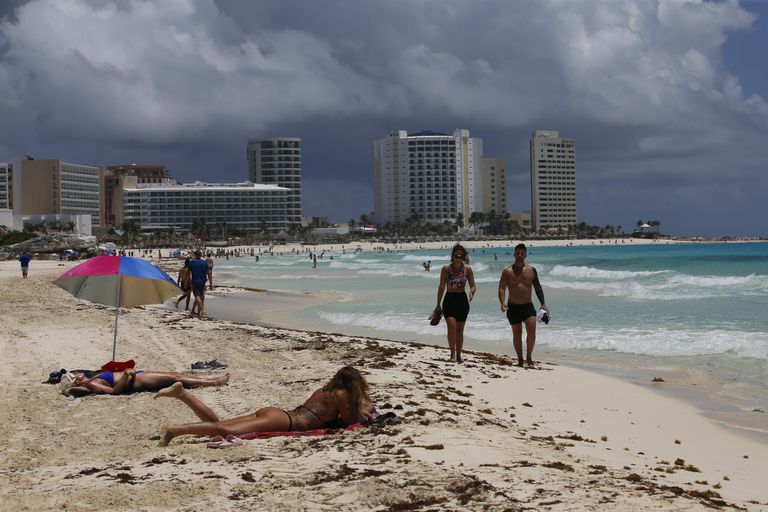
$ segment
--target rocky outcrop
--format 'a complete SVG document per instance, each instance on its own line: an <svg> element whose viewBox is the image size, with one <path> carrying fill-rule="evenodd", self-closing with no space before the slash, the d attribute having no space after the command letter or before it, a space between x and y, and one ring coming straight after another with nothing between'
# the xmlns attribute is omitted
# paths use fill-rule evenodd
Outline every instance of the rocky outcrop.
<svg viewBox="0 0 768 512"><path fill-rule="evenodd" d="M51 259L58 259L58 255L62 250L73 249L78 251L82 257L97 253L97 239L93 236L79 236L68 233L56 233L54 234L44 234L19 243L7 246L0 246L0 260L11 260L15 259L24 252L26 252L35 258L40 259L50 258Z"/></svg>

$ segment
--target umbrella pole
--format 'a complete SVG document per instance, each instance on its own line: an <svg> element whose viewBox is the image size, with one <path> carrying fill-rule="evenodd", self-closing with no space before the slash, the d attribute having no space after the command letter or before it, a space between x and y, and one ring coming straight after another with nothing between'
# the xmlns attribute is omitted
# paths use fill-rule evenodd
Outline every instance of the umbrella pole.
<svg viewBox="0 0 768 512"><path fill-rule="evenodd" d="M115 311L115 325L114 329L113 346L112 361L115 361L116 353L116 343L118 328L119 306L116 306Z"/></svg>
<svg viewBox="0 0 768 512"><path fill-rule="evenodd" d="M119 278L117 289L117 296L115 312L114 332L113 343L113 350L112 361L116 361L116 342L118 330L119 307L120 305L120 286L121 282Z"/></svg>

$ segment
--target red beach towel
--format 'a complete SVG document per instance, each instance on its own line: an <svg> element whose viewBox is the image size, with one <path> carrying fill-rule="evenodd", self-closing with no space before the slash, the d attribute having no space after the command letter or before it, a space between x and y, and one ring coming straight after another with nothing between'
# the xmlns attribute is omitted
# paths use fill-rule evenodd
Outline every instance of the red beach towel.
<svg viewBox="0 0 768 512"><path fill-rule="evenodd" d="M121 372L131 368L135 368L136 362L132 359L131 359L127 361L110 361L104 364L101 368L102 371Z"/></svg>
<svg viewBox="0 0 768 512"><path fill-rule="evenodd" d="M256 432L238 435L239 438L244 440L251 439L260 439L285 436L292 437L319 436L328 435L338 435L348 431L362 427L362 424L356 423L344 428L324 428L306 431L282 432Z"/></svg>

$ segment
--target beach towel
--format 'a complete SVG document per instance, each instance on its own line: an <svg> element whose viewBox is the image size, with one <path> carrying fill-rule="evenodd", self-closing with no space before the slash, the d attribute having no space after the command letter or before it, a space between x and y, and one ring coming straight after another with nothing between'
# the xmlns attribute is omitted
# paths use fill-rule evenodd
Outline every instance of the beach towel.
<svg viewBox="0 0 768 512"><path fill-rule="evenodd" d="M126 361L110 361L104 364L101 368L102 371L121 372L131 368L135 368L136 362L132 359Z"/></svg>
<svg viewBox="0 0 768 512"><path fill-rule="evenodd" d="M357 423L344 428L326 428L304 431L282 432L256 432L238 435L239 438L244 440L251 439L260 439L285 436L294 437L334 435L338 435L346 432L352 430L362 427L362 424Z"/></svg>

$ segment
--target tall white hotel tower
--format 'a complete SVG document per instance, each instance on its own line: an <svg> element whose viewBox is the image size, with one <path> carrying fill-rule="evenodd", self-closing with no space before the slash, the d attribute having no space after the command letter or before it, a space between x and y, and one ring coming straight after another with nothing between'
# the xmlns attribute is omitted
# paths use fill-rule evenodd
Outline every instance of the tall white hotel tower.
<svg viewBox="0 0 768 512"><path fill-rule="evenodd" d="M530 143L531 193L531 221L533 230L538 231L560 227L568 227L576 224L576 187L575 164L575 140L562 138L557 131L534 130Z"/></svg>
<svg viewBox="0 0 768 512"><path fill-rule="evenodd" d="M288 224L301 222L302 209L301 200L301 139L296 137L272 137L268 138L249 139L247 144L248 172L249 180L254 183L261 184L271 184L290 189L286 201L286 220Z"/></svg>
<svg viewBox="0 0 768 512"><path fill-rule="evenodd" d="M409 135L406 130L401 130L373 143L374 175L374 219L378 224L401 223L414 214L423 220L432 223L456 220L458 214L462 214L465 224L471 212L482 210L482 181L479 176L481 171L482 139L470 138L468 129L457 129L450 135L427 131L420 132Z"/></svg>

